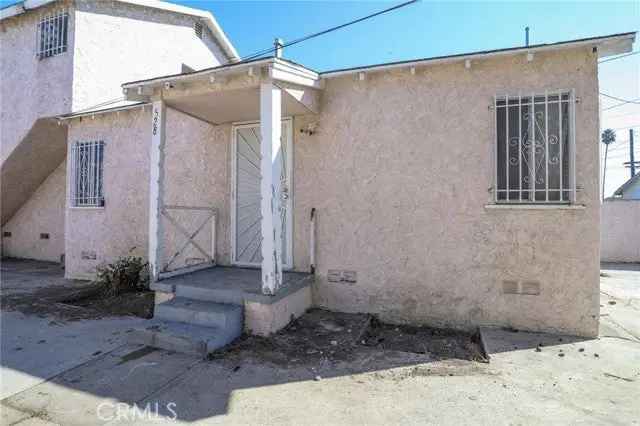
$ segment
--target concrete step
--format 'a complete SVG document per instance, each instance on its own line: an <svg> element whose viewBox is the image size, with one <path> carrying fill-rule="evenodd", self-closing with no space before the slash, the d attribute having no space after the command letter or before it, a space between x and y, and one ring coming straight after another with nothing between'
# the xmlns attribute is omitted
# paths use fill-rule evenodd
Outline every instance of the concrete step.
<svg viewBox="0 0 640 426"><path fill-rule="evenodd" d="M139 328L128 334L128 343L135 344L140 344L172 351L197 355L204 357L208 354L227 345L240 336L242 330L237 328L222 329L215 327L206 327L198 325L152 319L145 327Z"/></svg>
<svg viewBox="0 0 640 426"><path fill-rule="evenodd" d="M168 284L163 281L150 284L151 290L169 293L175 293L176 296L196 300L229 304L242 305L245 299L245 293L241 290L234 288L212 288L207 286L184 284L176 285Z"/></svg>
<svg viewBox="0 0 640 426"><path fill-rule="evenodd" d="M155 309L154 318L160 320L177 322L210 327L217 327L223 329L242 329L243 319L243 307L239 305L217 303L199 300L190 299L178 296L168 301L156 305Z"/></svg>

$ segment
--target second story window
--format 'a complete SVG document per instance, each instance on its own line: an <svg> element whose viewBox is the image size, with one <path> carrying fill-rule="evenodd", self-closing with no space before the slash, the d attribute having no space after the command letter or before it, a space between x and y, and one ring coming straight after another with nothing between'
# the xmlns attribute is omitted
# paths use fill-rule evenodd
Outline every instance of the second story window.
<svg viewBox="0 0 640 426"><path fill-rule="evenodd" d="M104 141L88 141L86 142L77 142L73 144L71 162L71 186L70 190L71 198L71 205L74 207L104 207L103 182Z"/></svg>
<svg viewBox="0 0 640 426"><path fill-rule="evenodd" d="M41 59L57 55L66 52L68 41L68 29L69 15L67 11L59 11L54 13L41 17L37 27L37 57Z"/></svg>

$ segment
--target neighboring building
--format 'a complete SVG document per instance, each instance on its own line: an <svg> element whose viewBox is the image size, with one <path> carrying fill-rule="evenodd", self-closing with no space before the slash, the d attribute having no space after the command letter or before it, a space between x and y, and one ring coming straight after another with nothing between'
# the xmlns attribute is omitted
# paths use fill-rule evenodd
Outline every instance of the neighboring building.
<svg viewBox="0 0 640 426"><path fill-rule="evenodd" d="M614 191L612 199L636 200L640 200L640 173L636 174L628 180L615 191Z"/></svg>
<svg viewBox="0 0 640 426"><path fill-rule="evenodd" d="M27 0L0 10L0 120L2 223L3 237L3 255L58 261L64 252L64 223L65 165L67 128L59 125L55 117L62 114L100 107L106 108L125 104L120 85L123 81L214 66L238 59L237 53L211 15L207 12L162 2L138 0L103 1L41 0Z"/></svg>
<svg viewBox="0 0 640 426"><path fill-rule="evenodd" d="M89 110L59 116L68 131L65 235L66 275L71 278L92 276L97 266L132 251L148 258L157 294L159 327L141 334L147 343L208 351L239 334L238 323L254 333L269 334L312 305L340 311L376 313L382 320L467 328L484 325L597 336L599 309L599 247L598 58L631 51L635 32L580 40L401 62L319 73L276 56L129 82L122 86L129 105L108 110ZM175 334L192 333L193 345Z"/></svg>

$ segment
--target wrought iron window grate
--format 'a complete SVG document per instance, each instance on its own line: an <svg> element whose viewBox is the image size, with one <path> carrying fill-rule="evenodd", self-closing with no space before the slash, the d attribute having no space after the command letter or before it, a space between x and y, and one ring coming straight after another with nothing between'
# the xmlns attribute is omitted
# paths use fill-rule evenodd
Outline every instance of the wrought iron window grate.
<svg viewBox="0 0 640 426"><path fill-rule="evenodd" d="M68 34L69 14L65 9L51 14L41 17L37 27L37 56L41 59L57 55L66 52L68 40Z"/></svg>
<svg viewBox="0 0 640 426"><path fill-rule="evenodd" d="M575 99L572 91L558 91L536 94L495 97L494 104L496 131L495 201L499 203L569 203L575 200L575 188L573 167L574 143L573 119Z"/></svg>
<svg viewBox="0 0 640 426"><path fill-rule="evenodd" d="M88 142L75 142L72 148L71 163L72 167L71 204L75 207L99 207L104 206L103 183L104 141L90 141Z"/></svg>

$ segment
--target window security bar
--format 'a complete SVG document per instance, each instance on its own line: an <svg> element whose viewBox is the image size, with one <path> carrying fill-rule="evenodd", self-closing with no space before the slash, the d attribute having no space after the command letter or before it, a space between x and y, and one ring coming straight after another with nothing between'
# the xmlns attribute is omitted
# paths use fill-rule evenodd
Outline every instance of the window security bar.
<svg viewBox="0 0 640 426"><path fill-rule="evenodd" d="M495 96L494 101L496 132L495 173L495 188L494 195L496 203L569 203L575 201L574 143L574 111L575 97L573 91L562 90L540 94Z"/></svg>
<svg viewBox="0 0 640 426"><path fill-rule="evenodd" d="M103 185L104 141L91 141L89 142L77 142L72 146L71 161L72 182L71 189L71 205L75 207L104 207Z"/></svg>
<svg viewBox="0 0 640 426"><path fill-rule="evenodd" d="M61 10L45 16L41 17L37 26L37 35L36 39L37 47L36 52L38 58L42 59L60 54L66 52L68 40L68 31L69 15L66 10Z"/></svg>

